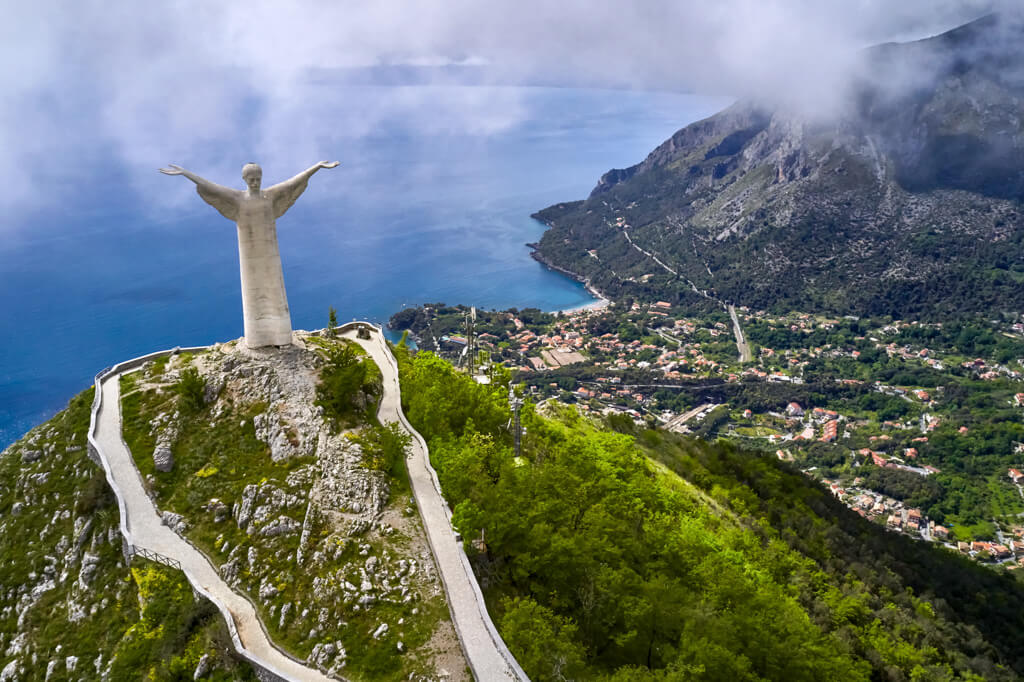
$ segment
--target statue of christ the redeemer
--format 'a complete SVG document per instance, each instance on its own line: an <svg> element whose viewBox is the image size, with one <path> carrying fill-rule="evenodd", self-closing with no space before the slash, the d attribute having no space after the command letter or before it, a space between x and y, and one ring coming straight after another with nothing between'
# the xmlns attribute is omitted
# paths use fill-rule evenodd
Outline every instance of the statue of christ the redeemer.
<svg viewBox="0 0 1024 682"><path fill-rule="evenodd" d="M288 180L261 191L262 170L258 164L248 163L241 170L248 190L237 190L216 184L173 164L159 170L166 175L183 175L195 183L200 196L229 220L235 221L237 225L245 342L248 347L283 346L292 344L292 330L276 233L276 220L291 207L306 188L310 177L321 168L335 168L339 163L323 161Z"/></svg>

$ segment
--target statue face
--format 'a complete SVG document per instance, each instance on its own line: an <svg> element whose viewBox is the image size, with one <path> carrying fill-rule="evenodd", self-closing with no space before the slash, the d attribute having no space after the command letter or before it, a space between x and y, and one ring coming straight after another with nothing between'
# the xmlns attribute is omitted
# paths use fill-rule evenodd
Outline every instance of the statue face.
<svg viewBox="0 0 1024 682"><path fill-rule="evenodd" d="M242 173L242 177L249 189L253 191L256 191L260 189L262 176L262 170L257 164L246 164L243 168Z"/></svg>

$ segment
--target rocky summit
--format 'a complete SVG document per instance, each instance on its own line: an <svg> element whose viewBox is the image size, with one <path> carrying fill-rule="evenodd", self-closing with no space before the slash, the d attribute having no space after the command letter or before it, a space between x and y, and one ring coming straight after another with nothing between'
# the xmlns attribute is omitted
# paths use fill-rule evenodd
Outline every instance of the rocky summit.
<svg viewBox="0 0 1024 682"><path fill-rule="evenodd" d="M368 463L361 434L372 426L381 391L379 369L352 342L299 334L295 345L280 349L250 349L238 341L218 345L203 353L175 355L152 362L121 378L124 437L166 524L206 553L230 587L250 597L273 641L297 658L333 677L349 679L463 679L466 664L449 617L445 595L407 482ZM332 352L349 350L349 391L344 397L345 414L335 415L325 404L324 374L332 372Z"/></svg>
<svg viewBox="0 0 1024 682"><path fill-rule="evenodd" d="M376 467L365 451L365 433L379 428L374 416L381 393L379 372L371 359L347 341L299 335L296 346L278 350L251 350L235 341L206 350L161 357L121 377L122 434L164 524L203 552L231 587L252 601L271 640L293 657L335 679L468 680L467 667L450 616L442 585L403 469ZM255 671L237 654L218 608L194 593L182 572L156 562L168 559L143 553L134 556L119 532L120 510L99 463L85 445L94 393L92 389L73 399L69 407L0 454L0 680L257 679ZM346 391L333 406L325 406L324 375L338 370L337 357L348 358Z"/></svg>
<svg viewBox="0 0 1024 682"><path fill-rule="evenodd" d="M588 199L549 207L534 216L550 226L534 256L548 264L574 272L607 294L684 300L701 291L712 299L760 307L827 310L848 314L934 315L978 311L1018 310L1024 290L1024 116L1024 24L1016 17L992 15L924 41L876 46L863 53L860 73L847 88L846 106L837 112L797 113L742 100L719 114L681 129L636 166L606 172Z"/></svg>

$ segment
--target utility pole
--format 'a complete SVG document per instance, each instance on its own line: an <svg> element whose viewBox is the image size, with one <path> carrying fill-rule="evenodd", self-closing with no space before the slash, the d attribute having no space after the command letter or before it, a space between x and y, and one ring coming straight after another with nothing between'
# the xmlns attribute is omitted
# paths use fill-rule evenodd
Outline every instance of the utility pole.
<svg viewBox="0 0 1024 682"><path fill-rule="evenodd" d="M468 361L468 372L470 376L474 376L475 350L475 329L476 311L475 306L465 315L466 334L467 344L466 349L466 353Z"/></svg>
<svg viewBox="0 0 1024 682"><path fill-rule="evenodd" d="M513 412L514 428L513 432L514 436L514 454L517 458L521 456L521 432L520 409L524 403L523 399L515 394L514 386L510 385L509 390L509 404Z"/></svg>

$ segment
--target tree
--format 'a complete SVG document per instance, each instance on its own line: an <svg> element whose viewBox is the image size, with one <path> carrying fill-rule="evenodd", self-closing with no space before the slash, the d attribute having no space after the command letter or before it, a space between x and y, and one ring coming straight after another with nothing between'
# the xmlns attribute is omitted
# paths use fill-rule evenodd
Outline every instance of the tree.
<svg viewBox="0 0 1024 682"><path fill-rule="evenodd" d="M332 305L329 309L328 322L327 335L332 338L335 336L337 325L338 327L336 310Z"/></svg>
<svg viewBox="0 0 1024 682"><path fill-rule="evenodd" d="M376 411L376 400L380 395L380 373L372 359L365 357L354 343L344 340L327 350L327 361L321 371L317 391L316 404L324 408L324 414L339 426L371 418Z"/></svg>
<svg viewBox="0 0 1024 682"><path fill-rule="evenodd" d="M501 631L509 647L530 677L538 681L577 679L584 670L585 651L576 640L576 626L572 621L557 615L528 597L503 600L505 612L501 622Z"/></svg>
<svg viewBox="0 0 1024 682"><path fill-rule="evenodd" d="M179 401L182 411L188 413L198 412L206 404L204 399L206 386L206 381L194 367L189 367L182 371L179 380L175 385L175 389L179 396Z"/></svg>

